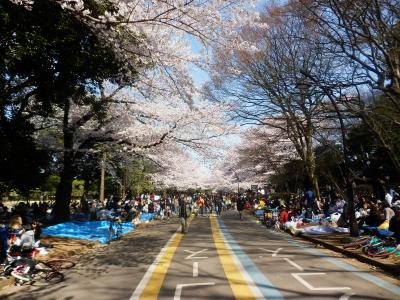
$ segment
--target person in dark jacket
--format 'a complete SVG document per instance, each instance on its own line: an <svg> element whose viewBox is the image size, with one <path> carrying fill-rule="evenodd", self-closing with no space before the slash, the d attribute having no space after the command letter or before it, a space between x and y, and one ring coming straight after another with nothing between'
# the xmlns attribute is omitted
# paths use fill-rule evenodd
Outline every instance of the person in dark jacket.
<svg viewBox="0 0 400 300"><path fill-rule="evenodd" d="M188 231L188 223L187 221L191 213L190 205L189 205L187 196L185 195L181 195L181 196L179 199L179 216L181 219L181 229L182 233L187 233Z"/></svg>
<svg viewBox="0 0 400 300"><path fill-rule="evenodd" d="M396 238L399 243L400 241L400 208L397 208L395 212L395 216L390 219L389 226L389 231L393 232L394 233L392 237Z"/></svg>
<svg viewBox="0 0 400 300"><path fill-rule="evenodd" d="M238 197L237 204L237 209L239 213L239 216L240 220L243 220L243 213L242 213L245 207L246 202L244 198L245 197Z"/></svg>

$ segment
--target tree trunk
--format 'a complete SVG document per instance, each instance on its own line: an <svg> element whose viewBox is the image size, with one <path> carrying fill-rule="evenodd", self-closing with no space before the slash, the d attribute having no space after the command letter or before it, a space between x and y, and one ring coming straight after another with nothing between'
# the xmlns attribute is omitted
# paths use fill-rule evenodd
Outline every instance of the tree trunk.
<svg viewBox="0 0 400 300"><path fill-rule="evenodd" d="M60 182L57 188L55 205L53 210L54 220L57 222L64 222L69 220L70 212L70 207L72 188L72 184L74 175L73 166L73 153L68 149L72 149L72 133L68 138L66 134L64 136L64 148L65 146L64 154L63 169L60 178Z"/></svg>
<svg viewBox="0 0 400 300"><path fill-rule="evenodd" d="M309 178L309 183L312 186L315 193L316 199L320 200L320 193L318 184L318 180L315 174L315 168L316 162L315 164L314 150L311 132L306 139L306 156L307 154L306 161L306 168L307 174Z"/></svg>
<svg viewBox="0 0 400 300"><path fill-rule="evenodd" d="M90 180L89 176L83 176L84 184L83 192L81 197L80 199L80 203L81 203L87 199L91 184L91 178Z"/></svg>
<svg viewBox="0 0 400 300"><path fill-rule="evenodd" d="M99 187L99 199L100 203L104 204L104 200L105 196L104 197L105 173L105 166L106 154L104 151L103 154L101 164L100 184Z"/></svg>
<svg viewBox="0 0 400 300"><path fill-rule="evenodd" d="M320 192L318 183L318 179L315 175L314 173L313 175L312 182L316 197L317 200L320 200Z"/></svg>
<svg viewBox="0 0 400 300"><path fill-rule="evenodd" d="M346 189L348 208L349 219L349 223L350 235L353 237L358 237L359 233L357 221L355 215L354 197L353 182L348 178L346 181Z"/></svg>
<svg viewBox="0 0 400 300"><path fill-rule="evenodd" d="M70 206L72 189L72 185L74 174L74 170L73 166L74 162L73 143L73 138L74 132L69 126L69 121L70 101L68 98L65 102L63 121L63 145L64 149L63 154L63 168L60 177L60 182L57 188L55 205L53 210L54 222L64 222L69 220L70 214Z"/></svg>

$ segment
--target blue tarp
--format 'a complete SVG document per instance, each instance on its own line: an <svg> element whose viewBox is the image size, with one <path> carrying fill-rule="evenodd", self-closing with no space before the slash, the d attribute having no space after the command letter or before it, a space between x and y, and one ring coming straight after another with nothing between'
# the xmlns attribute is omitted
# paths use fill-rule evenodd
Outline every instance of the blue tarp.
<svg viewBox="0 0 400 300"><path fill-rule="evenodd" d="M140 218L141 221L148 221L153 220L156 214L154 213L141 213Z"/></svg>
<svg viewBox="0 0 400 300"><path fill-rule="evenodd" d="M71 222L61 223L56 225L43 228L43 233L46 235L80 239L98 241L102 243L108 243L109 229L110 224L109 221L73 221ZM122 223L122 233L125 234L134 229L134 225L130 222ZM148 221L153 220L156 214L154 213L141 213L140 220L143 221ZM83 218L84 214L83 213L81 217Z"/></svg>
<svg viewBox="0 0 400 300"><path fill-rule="evenodd" d="M76 221L87 221L88 219L88 215L83 213L77 213L71 215L71 220ZM143 221L149 221L154 219L156 215L156 213L141 213L140 220ZM112 213L109 211L105 211L107 212L106 215L110 215Z"/></svg>
<svg viewBox="0 0 400 300"><path fill-rule="evenodd" d="M102 243L108 243L109 229L110 224L109 221L85 221L83 222L71 222L61 223L56 225L43 228L43 233L46 235L80 239L98 241ZM125 234L133 230L134 226L132 223L128 222L126 223L122 223L122 233Z"/></svg>
<svg viewBox="0 0 400 300"><path fill-rule="evenodd" d="M366 232L365 233L379 236L380 237L389 237L393 235L393 232L385 229L380 229L376 227L368 226L362 226L361 229L362 229Z"/></svg>

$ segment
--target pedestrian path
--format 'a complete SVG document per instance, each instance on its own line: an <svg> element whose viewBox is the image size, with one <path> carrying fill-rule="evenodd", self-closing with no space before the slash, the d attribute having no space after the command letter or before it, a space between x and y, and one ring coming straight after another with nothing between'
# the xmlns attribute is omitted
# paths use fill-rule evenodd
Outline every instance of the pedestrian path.
<svg viewBox="0 0 400 300"><path fill-rule="evenodd" d="M196 217L190 225L188 233L183 235L177 231L178 218L174 223L150 225L135 233L129 234L121 240L84 258L70 274L66 274L66 280L60 284L44 288L26 287L16 288L6 295L0 295L0 299L14 300L37 299L43 300L66 299L83 299L92 298L98 300L144 299L193 300L210 299L214 300L243 299L329 299L344 300L369 299L373 300L400 299L399 281L380 273L374 272L368 269L350 264L348 259L337 258L332 251L312 249L307 244L293 240L287 235L268 230L253 221L251 217L243 221L239 220L237 212L229 211L220 216Z"/></svg>
<svg viewBox="0 0 400 300"><path fill-rule="evenodd" d="M276 299L369 299L400 299L400 289L397 282L370 274L370 270L362 270L348 264L343 260L327 256L307 247L301 243L291 241L288 237L265 229L250 221L240 221L235 212L227 212L222 217L213 215L208 218L196 218L191 225L188 234L180 237L179 244L168 244L163 256L170 262L160 264L168 265L163 282L156 285L147 285L139 296L136 290L132 299ZM164 255L171 252L173 248L174 255Z"/></svg>

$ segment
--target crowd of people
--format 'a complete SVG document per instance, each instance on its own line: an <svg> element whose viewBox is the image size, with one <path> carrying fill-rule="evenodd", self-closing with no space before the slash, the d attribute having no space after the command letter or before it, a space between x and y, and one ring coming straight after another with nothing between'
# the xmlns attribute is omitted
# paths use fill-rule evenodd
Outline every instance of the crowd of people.
<svg viewBox="0 0 400 300"><path fill-rule="evenodd" d="M254 200L254 206L258 207L262 204L266 203L272 208L279 210L278 220L281 225L293 219L319 220L326 219L331 220L339 227L349 227L350 218L348 204L341 195L328 195L318 200L312 190L308 190L302 195L291 195L285 198L281 197L272 199L268 197ZM387 230L389 235L400 238L400 198L398 194L393 194L387 193L384 200L380 200L372 195L362 195L354 197L355 217L360 229L370 230L376 228L383 230Z"/></svg>
<svg viewBox="0 0 400 300"><path fill-rule="evenodd" d="M113 196L108 197L104 202L93 199L83 199L71 202L71 220L106 220L111 217L118 218L124 222L131 222L136 225L140 223L140 214L149 213L160 219L167 219L174 215L181 218L183 232L187 232L187 218L192 214L207 216L213 212L219 214L226 209L236 209L239 213L239 218L243 218L242 210L250 208L270 207L279 211L278 216L279 223L283 224L295 218L300 218L312 220L331 219L340 227L349 227L349 215L348 204L341 195L330 195L317 199L313 191L309 189L303 195L295 195L291 194L286 197L273 197L250 192L244 193L242 195L218 193L210 194L197 194L179 193L163 196L157 196L153 193L123 199ZM1 252L0 259L4 259L7 240L10 234L34 229L36 240L40 236L40 224L51 223L52 215L52 205L47 202L34 203L20 202L11 206L6 206L0 200L0 222ZM395 237L400 238L400 199L398 194L391 194L387 193L383 201L371 196L355 196L354 201L357 221L360 228L379 228L391 232Z"/></svg>
<svg viewBox="0 0 400 300"><path fill-rule="evenodd" d="M108 197L103 203L95 199L91 199L83 198L79 201L72 201L71 206L71 220L87 221L117 219L123 222L131 222L136 225L141 223L141 213L150 214L156 218L162 219L169 218L174 215L181 219L183 233L187 233L187 219L193 212L202 216L208 216L214 208L219 215L226 205L222 198L211 195L201 194L192 194L178 193L169 195L165 197L160 197L152 193L124 199L113 196ZM52 224L52 203L42 201L39 203L19 202L7 205L0 201L0 264L4 262L7 256L7 251L12 246L28 246L24 239L28 232L31 233L32 237L29 242L30 248L35 241L39 240L41 232L41 225Z"/></svg>

